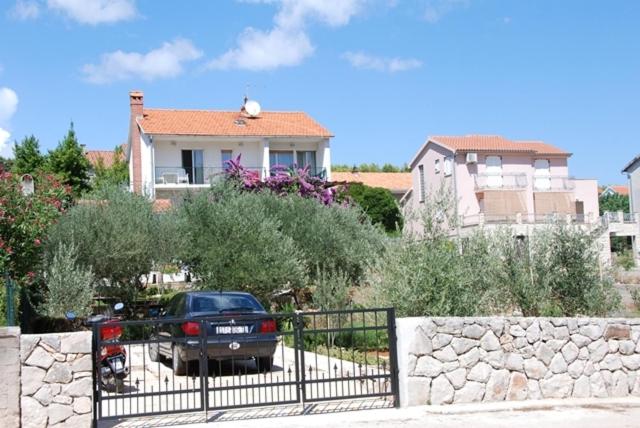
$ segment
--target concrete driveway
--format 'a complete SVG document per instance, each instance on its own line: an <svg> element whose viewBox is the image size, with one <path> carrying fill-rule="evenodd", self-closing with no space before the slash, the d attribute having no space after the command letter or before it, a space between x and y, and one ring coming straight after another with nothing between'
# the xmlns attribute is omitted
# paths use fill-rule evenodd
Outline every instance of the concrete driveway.
<svg viewBox="0 0 640 428"><path fill-rule="evenodd" d="M242 427L279 428L310 427L389 428L399 426L413 428L542 428L551 427L574 428L640 428L640 398L621 398L617 399L584 399L554 400L439 406L426 406L398 409L380 408L358 411L349 411L359 406L363 408L366 404L335 403L310 407L303 416L299 407L222 412L210 415L207 423L202 415L178 416L124 422L115 426L119 428L134 427L138 428L163 426L177 428L238 428Z"/></svg>

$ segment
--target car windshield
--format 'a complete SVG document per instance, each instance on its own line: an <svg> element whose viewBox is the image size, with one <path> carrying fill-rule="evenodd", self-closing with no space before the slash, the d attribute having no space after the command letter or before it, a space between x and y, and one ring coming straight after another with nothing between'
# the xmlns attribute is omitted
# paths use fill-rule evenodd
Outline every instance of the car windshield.
<svg viewBox="0 0 640 428"><path fill-rule="evenodd" d="M192 310L195 312L231 312L236 311L247 312L262 311L264 310L256 300L249 296L237 295L230 295L220 294L218 295L208 295L194 296L192 302Z"/></svg>

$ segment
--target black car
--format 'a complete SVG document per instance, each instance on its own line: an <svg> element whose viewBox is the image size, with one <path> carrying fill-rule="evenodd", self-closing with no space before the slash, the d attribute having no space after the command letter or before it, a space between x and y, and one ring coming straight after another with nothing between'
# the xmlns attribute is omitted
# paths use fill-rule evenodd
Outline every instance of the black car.
<svg viewBox="0 0 640 428"><path fill-rule="evenodd" d="M188 361L198 361L200 357L200 345L202 340L206 340L207 358L215 360L244 359L254 358L259 369L266 371L271 370L277 342L276 329L276 322L267 316L267 312L255 297L248 293L238 292L225 292L198 291L194 292L182 292L175 295L160 313L160 317L168 322L159 324L157 333L160 339L182 338L180 341L164 340L149 345L149 356L152 361L159 361L162 356L172 359L174 374L185 375ZM201 326L206 326L206 331L201 335ZM172 319L184 321L171 323Z"/></svg>

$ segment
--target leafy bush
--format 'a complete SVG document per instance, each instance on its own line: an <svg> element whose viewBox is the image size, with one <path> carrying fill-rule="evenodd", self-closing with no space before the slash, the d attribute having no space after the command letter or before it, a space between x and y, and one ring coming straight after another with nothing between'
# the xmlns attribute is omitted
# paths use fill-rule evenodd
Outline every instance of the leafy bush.
<svg viewBox="0 0 640 428"><path fill-rule="evenodd" d="M309 199L296 194L280 196L272 192L248 192L241 190L232 182L219 182L208 191L187 198L178 210L179 221L184 243L180 259L189 266L205 288L246 290L255 294L265 302L273 291L289 288L295 289L306 285L317 276L317 272L336 272L352 284L362 280L368 260L382 249L383 234L366 221L362 221L361 211L356 208L334 204L325 206L313 198Z"/></svg>
<svg viewBox="0 0 640 428"><path fill-rule="evenodd" d="M615 261L616 265L622 268L626 271L628 271L635 267L635 262L632 250L626 250L616 255Z"/></svg>
<svg viewBox="0 0 640 428"><path fill-rule="evenodd" d="M231 290L242 290L250 292L266 303L273 290L291 287L299 287L305 283L306 277L300 253L293 240L282 232L282 226L278 219L269 212L262 200L270 195L246 193L240 194L231 187L225 188L219 188L214 192L202 192L181 205L178 215L182 216L182 235L188 243L184 248L182 260L188 265L197 278L201 280L201 287L208 289Z"/></svg>
<svg viewBox="0 0 640 428"><path fill-rule="evenodd" d="M77 266L78 252L76 247L72 244L60 243L54 253L51 262L46 268L44 278L46 286L45 300L39 312L51 318L63 318L68 311L72 311L79 317L84 317L90 314L93 295L93 274L90 268Z"/></svg>
<svg viewBox="0 0 640 428"><path fill-rule="evenodd" d="M150 272L155 251L154 218L151 202L146 198L115 187L104 187L90 194L79 204L70 209L51 229L46 244L47 262L51 263L56 251L62 243L72 244L77 248L78 256L77 263L84 268L91 269L98 281L105 281L106 285L125 289L140 284L140 276Z"/></svg>
<svg viewBox="0 0 640 428"><path fill-rule="evenodd" d="M380 262L371 272L375 303L395 306L400 316L464 316L519 312L526 316L554 316L605 315L619 307L620 296L614 288L610 275L601 268L596 236L579 227L558 223L536 231L526 239L519 239L509 227L492 233L480 232L465 238L448 238L447 233L450 223L445 206L436 203L429 206L428 211L424 213L423 235L392 242Z"/></svg>
<svg viewBox="0 0 640 428"><path fill-rule="evenodd" d="M629 287L628 289L632 298L636 310L640 310L640 288L635 287L631 288Z"/></svg>
<svg viewBox="0 0 640 428"><path fill-rule="evenodd" d="M371 187L358 183L353 183L348 186L347 193L364 211L371 220L372 224L381 224L387 232L397 232L402 230L403 220L396 200L388 189Z"/></svg>
<svg viewBox="0 0 640 428"><path fill-rule="evenodd" d="M318 308L322 310L328 310L343 309L347 307L350 301L350 281L347 275L341 272L330 272L319 270L314 281L313 301Z"/></svg>

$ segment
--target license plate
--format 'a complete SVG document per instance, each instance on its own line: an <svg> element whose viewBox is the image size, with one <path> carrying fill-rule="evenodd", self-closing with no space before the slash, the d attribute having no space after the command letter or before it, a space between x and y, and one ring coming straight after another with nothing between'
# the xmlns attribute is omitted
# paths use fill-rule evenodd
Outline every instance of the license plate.
<svg viewBox="0 0 640 428"><path fill-rule="evenodd" d="M216 329L216 333L219 334L242 334L250 332L248 326L217 326Z"/></svg>
<svg viewBox="0 0 640 428"><path fill-rule="evenodd" d="M115 371L119 371L123 369L123 364L122 360L118 359L117 359L115 360L114 361L114 369Z"/></svg>

